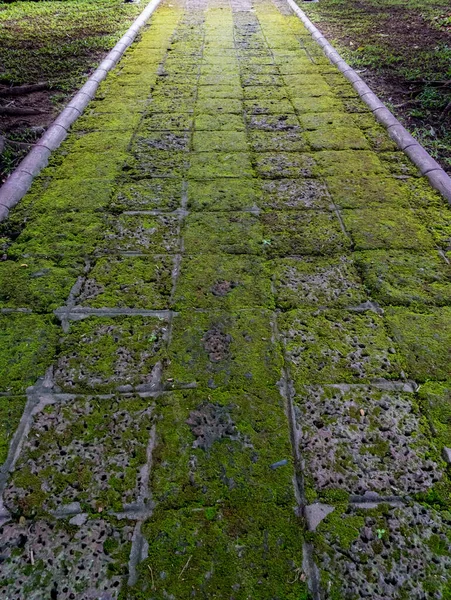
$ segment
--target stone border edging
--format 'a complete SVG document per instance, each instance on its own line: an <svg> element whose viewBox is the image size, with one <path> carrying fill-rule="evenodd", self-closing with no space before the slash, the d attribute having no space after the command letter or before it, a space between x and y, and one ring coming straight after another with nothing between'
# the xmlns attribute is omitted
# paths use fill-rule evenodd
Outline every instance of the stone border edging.
<svg viewBox="0 0 451 600"><path fill-rule="evenodd" d="M78 118L95 95L100 84L106 77L109 71L115 67L156 8L162 0L151 0L127 31L116 44L81 88L57 117L27 155L0 188L0 222L8 217L9 210L19 202L30 188L33 180L47 164L51 153L58 148L67 135L69 128Z"/></svg>
<svg viewBox="0 0 451 600"><path fill-rule="evenodd" d="M427 177L431 185L436 189L451 203L451 179L443 169L403 126L356 72L353 68L348 65L320 31L315 26L294 0L286 0L290 7L303 23L314 39L323 50L325 55L339 70L352 85L361 98L368 106L379 123L385 127L390 137L418 168L422 175Z"/></svg>

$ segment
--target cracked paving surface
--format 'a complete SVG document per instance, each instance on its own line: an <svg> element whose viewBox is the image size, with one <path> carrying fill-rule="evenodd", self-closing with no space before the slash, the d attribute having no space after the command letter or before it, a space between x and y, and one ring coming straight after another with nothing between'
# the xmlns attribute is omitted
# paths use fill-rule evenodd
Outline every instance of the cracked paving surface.
<svg viewBox="0 0 451 600"><path fill-rule="evenodd" d="M11 600L183 600L191 597L230 600L438 600L451 598L451 370L451 220L449 208L387 136L347 81L336 71L283 0L164 0L134 44L100 87L97 95L23 200L0 227L0 441L0 598Z"/></svg>

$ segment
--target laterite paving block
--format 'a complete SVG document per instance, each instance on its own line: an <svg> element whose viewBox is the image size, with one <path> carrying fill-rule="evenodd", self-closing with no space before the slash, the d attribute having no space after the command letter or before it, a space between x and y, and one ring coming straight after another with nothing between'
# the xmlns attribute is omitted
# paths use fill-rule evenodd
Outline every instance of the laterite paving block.
<svg viewBox="0 0 451 600"><path fill-rule="evenodd" d="M172 284L173 257L165 256L148 256L144 257L135 256L131 257L105 257L98 259L94 267L84 280L79 294L76 299L77 305L92 308L120 308L165 309L169 308L170 296Z"/></svg>
<svg viewBox="0 0 451 600"><path fill-rule="evenodd" d="M265 393L261 398L248 392L239 391L223 392L199 389L166 394L158 398L158 418L156 430L156 444L153 454L153 465L150 481L153 502L165 509L177 509L196 504L205 507L221 504L232 510L250 502L295 506L294 493L292 484L293 468L289 438L286 431L286 418L282 399L278 391Z"/></svg>
<svg viewBox="0 0 451 600"><path fill-rule="evenodd" d="M242 256L204 255L185 257L182 261L175 297L175 310L185 310L191 307L195 308L228 310L258 306L273 308L274 302L272 298L270 272L266 264L259 258L251 256Z"/></svg>
<svg viewBox="0 0 451 600"><path fill-rule="evenodd" d="M295 152L271 152L262 152L254 156L255 169L258 175L263 178L280 178L303 177L311 177L313 172L314 162L313 158L309 155Z"/></svg>
<svg viewBox="0 0 451 600"><path fill-rule="evenodd" d="M156 151L179 152L187 152L189 149L189 132L183 132L179 133L170 131L159 131L155 132L149 132L143 136L138 133L135 138L131 147L131 151L135 156L144 158L143 162Z"/></svg>
<svg viewBox="0 0 451 600"><path fill-rule="evenodd" d="M289 114L288 115L282 114L267 114L263 115L247 115L247 121L249 129L253 129L265 131L294 131L299 132L301 129L299 122L295 115Z"/></svg>
<svg viewBox="0 0 451 600"><path fill-rule="evenodd" d="M174 151L156 150L150 147L144 148L141 146L138 150L135 146L132 156L128 158L123 167L123 174L128 177L139 179L146 177L171 177L180 178L184 176L189 168L190 164L190 159L188 153L183 151Z"/></svg>
<svg viewBox="0 0 451 600"><path fill-rule="evenodd" d="M350 241L343 232L338 219L334 213L309 210L307 211L271 212L262 214L261 218L264 228L263 232L264 236L263 244L267 255L271 257L280 257L292 255L327 255L340 253L350 249Z"/></svg>
<svg viewBox="0 0 451 600"><path fill-rule="evenodd" d="M288 361L296 384L314 384L370 382L378 378L398 379L401 375L404 364L395 346L395 341L388 336L381 316L370 311L362 313L332 310L317 312L300 309L291 311L283 315L279 324L285 342Z"/></svg>
<svg viewBox="0 0 451 600"><path fill-rule="evenodd" d="M314 544L314 556L319 568L323 588L329 590L331 598L355 598L363 595L378 600L396 600L400 598L445 597L449 594L449 571L451 564L451 547L449 537L450 520L448 512L441 512L412 502L405 505L373 504L356 506L341 504L320 523L315 533L310 534Z"/></svg>
<svg viewBox="0 0 451 600"><path fill-rule="evenodd" d="M20 421L26 402L26 397L20 396L0 396L0 465L3 465L8 455L9 448L12 440Z"/></svg>
<svg viewBox="0 0 451 600"><path fill-rule="evenodd" d="M270 389L274 389L281 375L281 356L280 349L273 339L273 330L274 316L270 311L259 309L249 309L231 313L217 312L181 312L174 318L172 338L169 348L169 364L164 373L164 379L176 387L180 383L189 384L195 382L200 386L206 388L243 389L252 391Z"/></svg>
<svg viewBox="0 0 451 600"><path fill-rule="evenodd" d="M387 308L385 315L387 326L406 361L408 375L417 381L440 380L450 379L451 349L451 309L443 307L439 309L432 309L426 313L417 313L405 308Z"/></svg>
<svg viewBox="0 0 451 600"><path fill-rule="evenodd" d="M153 372L156 365L163 357L163 349L167 331L167 324L163 319L135 316L119 316L112 318L89 317L71 324L70 331L61 338L60 351L55 370L55 382L62 391L71 392L113 391L119 387L128 386L151 385L154 380Z"/></svg>
<svg viewBox="0 0 451 600"><path fill-rule="evenodd" d="M32 314L16 314L0 314L0 393L23 393L27 387L35 384L38 378L44 376L48 367L52 364L57 342L58 329L51 317Z"/></svg>
<svg viewBox="0 0 451 600"><path fill-rule="evenodd" d="M309 306L313 308L327 306L333 308L358 306L367 300L367 295L353 261L349 256L340 256L324 258L314 258L306 256L298 258L287 258L273 261L275 294L277 306L287 309Z"/></svg>
<svg viewBox="0 0 451 600"><path fill-rule="evenodd" d="M300 178L298 179L284 179L266 180L262 181L263 198L261 206L268 210L290 210L307 209L332 210L331 202L324 184L317 180L312 180Z"/></svg>
<svg viewBox="0 0 451 600"><path fill-rule="evenodd" d="M259 218L253 214L246 212L232 212L226 213L222 212L212 213L192 213L187 217L183 235L185 251L188 254L250 254L261 255L264 250L264 244L263 229Z"/></svg>
<svg viewBox="0 0 451 600"><path fill-rule="evenodd" d="M176 253L179 249L178 233L179 221L177 215L161 215L123 214L117 217L110 217L106 222L106 226L103 233L103 239L98 246L98 251L103 253L134 252L157 254Z"/></svg>
<svg viewBox="0 0 451 600"><path fill-rule="evenodd" d="M306 487L310 502L314 497L326 500L338 489L352 495L363 495L372 492L383 496L410 495L426 491L444 477L445 464L436 449L432 447L428 439L428 426L417 405L413 394L379 390L370 386L339 386L298 386L295 401L299 451L303 458Z"/></svg>
<svg viewBox="0 0 451 600"><path fill-rule="evenodd" d="M82 512L97 513L106 510L120 511L125 505L136 503L140 495L140 470L147 461L147 448L154 419L154 408L152 401L133 396L122 396L103 398L86 397L80 398L70 396L46 407L35 415L32 427L27 436L16 471L5 490L4 499L9 510L31 516L38 514L48 514L69 504L78 503Z"/></svg>
<svg viewBox="0 0 451 600"><path fill-rule="evenodd" d="M355 253L354 258L363 277L366 286L373 298L382 304L419 306L426 305L451 305L451 268L437 252L414 254L408 251L388 250L374 250L366 252Z"/></svg>
<svg viewBox="0 0 451 600"><path fill-rule="evenodd" d="M133 523L120 522L113 518L105 519L98 517L91 520L81 516L75 523L81 522L79 526L70 522L73 519L61 520L40 520L7 523L0 528L0 548L3 558L0 573L2 580L2 587L6 597L15 598L50 598L56 593L64 600L69 600L75 589L81 597L116 597L125 576L134 527Z"/></svg>
<svg viewBox="0 0 451 600"><path fill-rule="evenodd" d="M114 212L140 210L158 210L168 212L174 211L181 206L183 191L183 181L173 178L152 178L123 184L116 186L110 205L110 209Z"/></svg>
<svg viewBox="0 0 451 600"><path fill-rule="evenodd" d="M307 596L307 584L296 575L302 568L302 537L300 520L291 508L282 508L267 504L260 508L254 504L243 506L240 511L231 511L220 505L204 508L191 507L177 511L165 511L157 509L152 517L143 527L144 537L148 544L148 556L139 566L139 579L137 585L128 591L128 597L134 600L142 598L143 591L151 589L154 581L161 593L161 597L181 597L186 589L197 595L202 594L224 598L232 597L238 600L244 600L256 594L263 600L271 600L279 595L287 600L295 600Z"/></svg>
<svg viewBox="0 0 451 600"><path fill-rule="evenodd" d="M254 152L303 152L310 149L305 137L297 131L271 131L251 130L249 136L250 144Z"/></svg>

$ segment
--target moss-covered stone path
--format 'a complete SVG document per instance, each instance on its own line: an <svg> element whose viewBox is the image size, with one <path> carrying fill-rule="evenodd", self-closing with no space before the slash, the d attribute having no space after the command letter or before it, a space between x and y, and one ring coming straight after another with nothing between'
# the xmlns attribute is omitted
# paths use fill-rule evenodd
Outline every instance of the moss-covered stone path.
<svg viewBox="0 0 451 600"><path fill-rule="evenodd" d="M0 598L24 600L175 600L438 599L451 599L451 489L448 464L451 453L451 211L381 129L343 77L333 68L282 0L166 0L120 65L105 81L96 99L8 221L1 224L0 301L0 449L1 461Z"/></svg>

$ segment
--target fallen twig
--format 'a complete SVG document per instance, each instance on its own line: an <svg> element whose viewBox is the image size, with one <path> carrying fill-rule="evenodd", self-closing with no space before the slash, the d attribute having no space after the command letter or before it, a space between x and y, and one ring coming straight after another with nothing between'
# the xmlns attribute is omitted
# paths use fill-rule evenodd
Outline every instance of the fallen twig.
<svg viewBox="0 0 451 600"><path fill-rule="evenodd" d="M32 142L22 142L11 140L5 137L0 135L0 155L3 150L6 144L16 148L20 148L27 149L34 145Z"/></svg>
<svg viewBox="0 0 451 600"><path fill-rule="evenodd" d="M148 565L149 570L151 575L152 585L152 590L154 590L156 589L154 579L153 573L152 569L150 565Z"/></svg>
<svg viewBox="0 0 451 600"><path fill-rule="evenodd" d="M50 85L46 82L34 84L9 87L0 87L0 96L18 96L36 92L44 90L49 89Z"/></svg>
<svg viewBox="0 0 451 600"><path fill-rule="evenodd" d="M0 106L0 114L18 116L33 115L42 114L43 111L29 107L23 107L4 106Z"/></svg>
<svg viewBox="0 0 451 600"><path fill-rule="evenodd" d="M192 557L192 554L188 559L179 576L179 580L188 566Z"/></svg>

